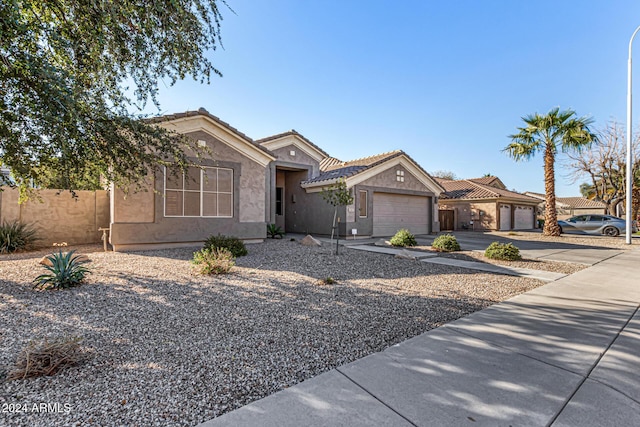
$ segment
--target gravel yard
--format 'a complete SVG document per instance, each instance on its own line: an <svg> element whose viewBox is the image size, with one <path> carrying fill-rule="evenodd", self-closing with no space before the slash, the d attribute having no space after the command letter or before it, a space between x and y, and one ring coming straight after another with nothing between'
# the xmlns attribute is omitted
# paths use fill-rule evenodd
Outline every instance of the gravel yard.
<svg viewBox="0 0 640 427"><path fill-rule="evenodd" d="M510 261L496 260L485 257L484 253L476 251L461 251L449 253L441 253L440 256L468 261L487 263L517 268L525 268L529 269L547 271L565 274L572 274L588 267L588 265L553 261L530 259L524 259L517 261Z"/></svg>
<svg viewBox="0 0 640 427"><path fill-rule="evenodd" d="M92 273L84 285L64 291L33 291L30 283L43 269L36 264L43 252L0 256L0 404L28 404L29 412L0 414L0 425L31 426L93 425L100 426L192 426L316 375L543 284L537 280L482 273L343 248L338 257L330 247L310 248L284 239L248 246L249 255L238 259L238 265L230 275L207 277L195 275L190 266L193 248L128 253L94 252L96 247L81 248L90 257ZM82 336L87 359L80 365L53 377L7 381L3 378L30 339L63 335ZM60 413L36 413L31 410L33 403L70 405ZM338 282L329 286L321 281L330 276Z"/></svg>

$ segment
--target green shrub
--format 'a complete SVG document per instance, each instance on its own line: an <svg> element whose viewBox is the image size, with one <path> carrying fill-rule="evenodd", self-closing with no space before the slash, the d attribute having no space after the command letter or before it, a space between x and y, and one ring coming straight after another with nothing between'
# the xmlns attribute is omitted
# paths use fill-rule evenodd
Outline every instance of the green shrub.
<svg viewBox="0 0 640 427"><path fill-rule="evenodd" d="M511 243L503 244L496 242L492 242L489 246L485 251L485 256L490 259L503 260L513 261L522 259L518 248Z"/></svg>
<svg viewBox="0 0 640 427"><path fill-rule="evenodd" d="M391 245L401 247L414 246L418 245L416 241L415 236L406 229L400 229L390 240Z"/></svg>
<svg viewBox="0 0 640 427"><path fill-rule="evenodd" d="M29 225L16 221L10 222L4 220L0 226L0 253L10 253L20 250L24 250L32 246L34 242L38 240L35 230Z"/></svg>
<svg viewBox="0 0 640 427"><path fill-rule="evenodd" d="M267 234L269 238L273 238L275 239L276 237L281 238L283 237L285 233L282 229L282 228L278 226L275 224L267 224Z"/></svg>
<svg viewBox="0 0 640 427"><path fill-rule="evenodd" d="M447 252L460 251L461 249L459 244L454 236L450 234L444 234L446 235L441 235L435 238L432 244L432 248L438 251L443 252Z"/></svg>
<svg viewBox="0 0 640 427"><path fill-rule="evenodd" d="M79 285L84 279L86 274L90 273L90 270L82 265L83 261L81 255L74 255L74 250L66 253L60 252L46 257L53 265L43 267L50 271L48 274L43 274L34 279L35 284L33 288L47 289L64 289Z"/></svg>
<svg viewBox="0 0 640 427"><path fill-rule="evenodd" d="M208 249L223 248L229 250L234 257L246 256L248 252L243 242L239 239L235 237L220 235L209 237L205 242L204 249Z"/></svg>
<svg viewBox="0 0 640 427"><path fill-rule="evenodd" d="M200 274L228 274L235 264L235 258L229 250L225 248L216 248L210 249L206 248L194 253L192 262L199 270Z"/></svg>

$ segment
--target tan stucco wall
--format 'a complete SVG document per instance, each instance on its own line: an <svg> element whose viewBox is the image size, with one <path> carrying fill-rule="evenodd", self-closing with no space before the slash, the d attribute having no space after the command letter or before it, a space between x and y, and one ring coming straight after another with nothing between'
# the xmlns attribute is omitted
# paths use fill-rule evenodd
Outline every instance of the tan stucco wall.
<svg viewBox="0 0 640 427"><path fill-rule="evenodd" d="M474 229L493 230L498 230L498 223L497 206L495 202L488 202L486 203L472 203L471 208L474 212ZM479 215L481 210L485 215Z"/></svg>
<svg viewBox="0 0 640 427"><path fill-rule="evenodd" d="M384 187L392 189L397 189L417 191L431 192L428 188L407 170L407 169L400 165L396 165L358 184L362 186ZM404 171L404 182L397 181L396 174L398 170Z"/></svg>
<svg viewBox="0 0 640 427"><path fill-rule="evenodd" d="M5 189L0 195L1 200L0 221L18 221L33 225L41 240L37 242L38 246L50 246L54 243L82 244L100 242L102 233L98 231L98 228L109 226L109 199L108 192L103 190L95 191L76 191L77 198L73 198L70 192L54 190L39 190L39 200L34 199L18 205L19 192L15 189Z"/></svg>
<svg viewBox="0 0 640 427"><path fill-rule="evenodd" d="M495 202L479 202L457 201L444 199L440 199L439 207L444 210L449 209L454 210L455 228L457 230L463 229L463 224L469 225L473 219L473 230L497 230L498 221ZM485 215L479 215L479 211L483 211Z"/></svg>

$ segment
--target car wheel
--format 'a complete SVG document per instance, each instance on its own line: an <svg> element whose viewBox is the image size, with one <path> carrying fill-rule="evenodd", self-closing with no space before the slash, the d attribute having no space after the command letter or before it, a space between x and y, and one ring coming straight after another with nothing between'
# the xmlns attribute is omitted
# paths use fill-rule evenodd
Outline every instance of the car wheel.
<svg viewBox="0 0 640 427"><path fill-rule="evenodd" d="M611 237L615 237L619 235L619 230L615 227L607 227L603 230L603 234L604 234Z"/></svg>
<svg viewBox="0 0 640 427"><path fill-rule="evenodd" d="M560 232L560 234L563 234L563 230L561 226L559 226Z"/></svg>

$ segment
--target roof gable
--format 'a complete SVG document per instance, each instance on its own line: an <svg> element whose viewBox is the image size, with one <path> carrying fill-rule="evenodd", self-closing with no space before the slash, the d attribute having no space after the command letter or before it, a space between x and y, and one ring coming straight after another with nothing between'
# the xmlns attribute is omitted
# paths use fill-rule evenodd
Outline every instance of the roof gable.
<svg viewBox="0 0 640 427"><path fill-rule="evenodd" d="M486 177L468 179L470 180L469 181L501 189L505 190L507 189L505 185L498 177L494 176L484 176Z"/></svg>
<svg viewBox="0 0 640 427"><path fill-rule="evenodd" d="M475 180L441 180L438 182L444 187L445 191L441 196L442 199L457 200L499 199L512 199L524 202L533 203L539 203L539 199L515 192L480 183Z"/></svg>
<svg viewBox="0 0 640 427"><path fill-rule="evenodd" d="M352 187L376 175L389 168L397 165L401 165L414 176L424 185L435 194L438 195L445 189L404 152L400 150L389 152L332 165L318 176L303 182L302 185L308 192L319 191L325 186L333 184L342 178L346 180L347 187Z"/></svg>
<svg viewBox="0 0 640 427"><path fill-rule="evenodd" d="M266 148L259 145L246 135L217 117L211 114L202 107L197 111L190 111L158 117L149 120L150 123L154 123L167 129L182 134L198 131L202 131L210 135L249 158L266 167L271 161L276 160L273 154Z"/></svg>
<svg viewBox="0 0 640 427"><path fill-rule="evenodd" d="M330 157L327 153L302 135L293 129L290 131L257 140L256 142L267 149L272 150L293 145L305 153L318 162Z"/></svg>

